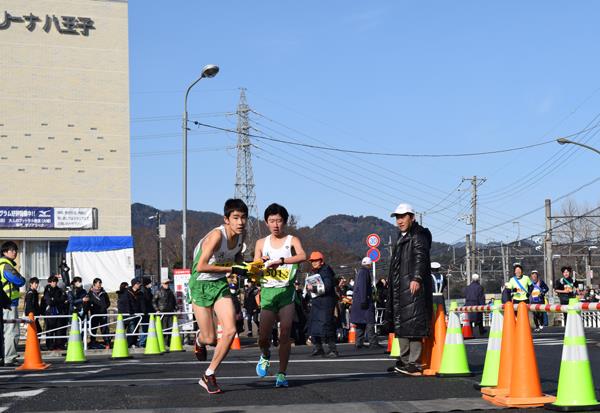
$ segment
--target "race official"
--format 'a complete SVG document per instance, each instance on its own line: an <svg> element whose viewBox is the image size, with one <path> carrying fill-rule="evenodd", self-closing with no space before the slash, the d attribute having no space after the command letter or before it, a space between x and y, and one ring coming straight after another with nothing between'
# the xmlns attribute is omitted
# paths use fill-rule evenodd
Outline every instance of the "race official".
<svg viewBox="0 0 600 413"><path fill-rule="evenodd" d="M4 293L10 302L7 302L2 311L2 320L18 319L18 303L20 296L19 288L25 284L26 280L16 269L16 260L18 253L18 249L17 244L11 241L6 241L0 248L0 279ZM3 358L1 364L10 366L16 365L17 349L20 332L18 323L3 323L4 346L4 352L0 354Z"/></svg>

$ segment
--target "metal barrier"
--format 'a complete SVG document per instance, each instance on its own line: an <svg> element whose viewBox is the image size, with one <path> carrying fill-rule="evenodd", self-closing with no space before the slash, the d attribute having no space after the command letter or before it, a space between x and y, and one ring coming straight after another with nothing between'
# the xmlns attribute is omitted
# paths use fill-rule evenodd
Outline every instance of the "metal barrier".
<svg viewBox="0 0 600 413"><path fill-rule="evenodd" d="M85 351L88 351L88 338L95 338L114 337L118 314L117 312L111 312L106 314L95 314L79 320L79 328L82 334L82 339ZM38 331L37 335L39 340L58 339L69 339L72 315L41 315L34 317L36 321L44 323L42 331ZM165 317L177 316L179 328L181 334L196 334L198 330L193 328L194 324L193 313L179 312L169 312L167 313L154 313L155 317L160 317L161 321ZM126 330L126 337L147 335L147 331L142 331L142 327L149 324L142 322L143 317L148 314L140 313L136 313L131 315L124 315L123 318L124 323L129 326L132 322L135 323L134 327ZM65 324L52 329L46 329L46 324L48 319L65 319ZM172 335L172 326L163 329L163 335ZM5 322L19 322L28 323L29 319L19 319L15 320L5 320ZM103 318L107 320L104 322L100 321L99 324L94 326L92 331L92 321ZM19 340L26 340L26 331L20 330ZM107 327L108 331L106 334L97 331ZM47 334L59 332L61 334L53 335Z"/></svg>

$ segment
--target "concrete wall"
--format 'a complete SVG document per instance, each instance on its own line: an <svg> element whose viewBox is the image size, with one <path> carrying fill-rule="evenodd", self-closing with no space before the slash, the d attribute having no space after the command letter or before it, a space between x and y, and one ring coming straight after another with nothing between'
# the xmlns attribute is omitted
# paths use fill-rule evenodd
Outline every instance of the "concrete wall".
<svg viewBox="0 0 600 413"><path fill-rule="evenodd" d="M71 235L131 235L130 198L129 90L128 75L128 4L124 1L90 0L3 0L0 6L0 28L7 12L14 16L28 16L32 13L40 18L31 32L27 28L28 22L12 22L9 28L0 31L0 169L1 181L0 206L96 207L99 217L97 230L0 230L0 239L65 238ZM47 15L62 20L62 16L87 17L92 19L94 28L85 36L81 27L77 28L78 35L59 33L53 21L47 33L44 29Z"/></svg>

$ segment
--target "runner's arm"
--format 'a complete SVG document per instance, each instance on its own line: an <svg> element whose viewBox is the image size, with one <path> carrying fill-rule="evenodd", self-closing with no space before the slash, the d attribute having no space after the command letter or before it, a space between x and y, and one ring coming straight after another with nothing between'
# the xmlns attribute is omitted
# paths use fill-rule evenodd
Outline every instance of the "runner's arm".
<svg viewBox="0 0 600 413"><path fill-rule="evenodd" d="M255 248L254 261L256 262L263 259L262 255L262 251L264 244L264 238L256 241Z"/></svg>
<svg viewBox="0 0 600 413"><path fill-rule="evenodd" d="M202 252L197 265L196 269L198 272L211 273L229 273L233 270L231 266L220 266L212 265L208 263L210 259L218 248L221 242L221 232L214 229L206 238L202 244Z"/></svg>
<svg viewBox="0 0 600 413"><path fill-rule="evenodd" d="M307 258L306 253L303 248L301 242L298 237L293 236L292 238L291 245L296 254L291 257L284 259L284 264L294 264L304 262Z"/></svg>

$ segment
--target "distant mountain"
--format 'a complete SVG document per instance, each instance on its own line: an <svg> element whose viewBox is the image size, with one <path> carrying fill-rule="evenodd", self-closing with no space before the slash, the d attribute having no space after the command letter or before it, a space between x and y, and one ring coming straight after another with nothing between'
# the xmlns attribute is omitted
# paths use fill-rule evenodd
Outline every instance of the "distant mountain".
<svg viewBox="0 0 600 413"><path fill-rule="evenodd" d="M379 248L382 253L381 267L384 268L390 256L390 247L395 242L398 232L397 228L389 222L372 216L353 216L340 214L327 217L313 227L297 227L292 224L289 231L300 238L307 253L316 250L323 252L329 264L336 268L343 264L351 272L352 267L356 267L368 249L365 239L370 233L377 233L383 241ZM132 230L135 242L135 262L148 273L155 273L157 265L157 254L156 221L149 218L155 216L157 208L135 202L132 206ZM181 266L181 211L161 211L161 223L167 226L167 237L163 241L163 265L172 268ZM223 222L222 216L214 212L188 211L188 263L191 259L193 250L197 242L210 230ZM446 244L434 242L432 248L432 259L437 259L441 262L449 262L452 258L452 247ZM262 227L262 233L267 234L266 228Z"/></svg>

